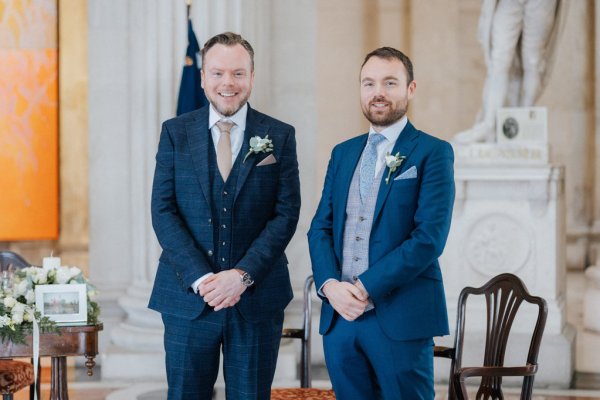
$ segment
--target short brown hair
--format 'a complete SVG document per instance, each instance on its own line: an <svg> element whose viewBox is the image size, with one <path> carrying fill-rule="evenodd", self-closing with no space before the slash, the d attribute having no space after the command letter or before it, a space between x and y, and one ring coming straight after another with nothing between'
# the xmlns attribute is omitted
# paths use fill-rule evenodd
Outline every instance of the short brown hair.
<svg viewBox="0 0 600 400"><path fill-rule="evenodd" d="M362 65L361 64L361 69L371 57L375 57L382 58L388 60L392 59L396 59L402 62L407 72L407 84L409 84L414 80L413 67L412 63L408 56L396 49L391 47L383 47L376 49L366 55Z"/></svg>
<svg viewBox="0 0 600 400"><path fill-rule="evenodd" d="M219 44L227 46L233 46L239 44L247 51L250 56L251 60L251 70L254 71L254 51L252 47L248 41L244 39L241 35L231 32L225 32L214 36L207 41L204 46L201 50L202 62L202 67L204 67L204 61L206 54L214 45Z"/></svg>

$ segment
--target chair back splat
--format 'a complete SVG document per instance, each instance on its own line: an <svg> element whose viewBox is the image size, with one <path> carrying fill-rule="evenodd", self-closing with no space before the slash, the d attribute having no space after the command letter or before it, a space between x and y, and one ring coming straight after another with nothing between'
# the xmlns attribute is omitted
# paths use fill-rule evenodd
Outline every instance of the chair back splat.
<svg viewBox="0 0 600 400"><path fill-rule="evenodd" d="M538 368L537 359L547 316L547 306L545 300L540 297L530 295L522 281L516 275L505 273L495 277L480 288L465 287L459 297L454 357L452 358L450 391L455 391L458 399L467 399L464 379L473 376L481 376L481 382L476 395L476 399L504 399L501 386L503 376L524 376L523 381L521 399L531 399L534 378ZM466 305L468 297L477 295L485 297L487 316L483 367L462 367L462 356L464 341L466 313ZM504 362L509 336L513 323L523 301L538 306L538 316L530 344L527 359L525 366L511 367L504 367Z"/></svg>

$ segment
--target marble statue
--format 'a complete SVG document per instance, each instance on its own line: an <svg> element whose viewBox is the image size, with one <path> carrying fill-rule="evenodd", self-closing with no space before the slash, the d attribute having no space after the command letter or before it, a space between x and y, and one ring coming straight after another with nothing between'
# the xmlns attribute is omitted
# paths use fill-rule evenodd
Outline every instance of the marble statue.
<svg viewBox="0 0 600 400"><path fill-rule="evenodd" d="M482 106L473 127L456 135L453 141L459 143L490 142L494 140L496 110L501 107L528 107L534 105L546 83L548 78L560 24L561 0L483 0L478 35L483 48L487 67L487 75L484 87Z"/></svg>

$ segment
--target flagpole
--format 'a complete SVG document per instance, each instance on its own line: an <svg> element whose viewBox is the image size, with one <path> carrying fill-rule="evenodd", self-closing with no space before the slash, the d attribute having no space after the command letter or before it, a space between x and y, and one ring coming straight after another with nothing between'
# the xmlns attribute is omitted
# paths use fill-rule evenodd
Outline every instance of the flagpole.
<svg viewBox="0 0 600 400"><path fill-rule="evenodd" d="M187 16L188 19L190 19L190 13L192 2L192 0L186 0Z"/></svg>

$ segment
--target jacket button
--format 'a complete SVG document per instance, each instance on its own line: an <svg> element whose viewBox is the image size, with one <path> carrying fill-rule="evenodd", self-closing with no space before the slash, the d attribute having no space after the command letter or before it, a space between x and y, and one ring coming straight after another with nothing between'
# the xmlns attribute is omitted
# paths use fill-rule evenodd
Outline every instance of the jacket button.
<svg viewBox="0 0 600 400"><path fill-rule="evenodd" d="M209 256L212 256L213 255L213 251L211 250L210 250L207 252Z"/></svg>
<svg viewBox="0 0 600 400"><path fill-rule="evenodd" d="M208 220L209 225L210 224L212 224L212 220L210 217Z"/></svg>

